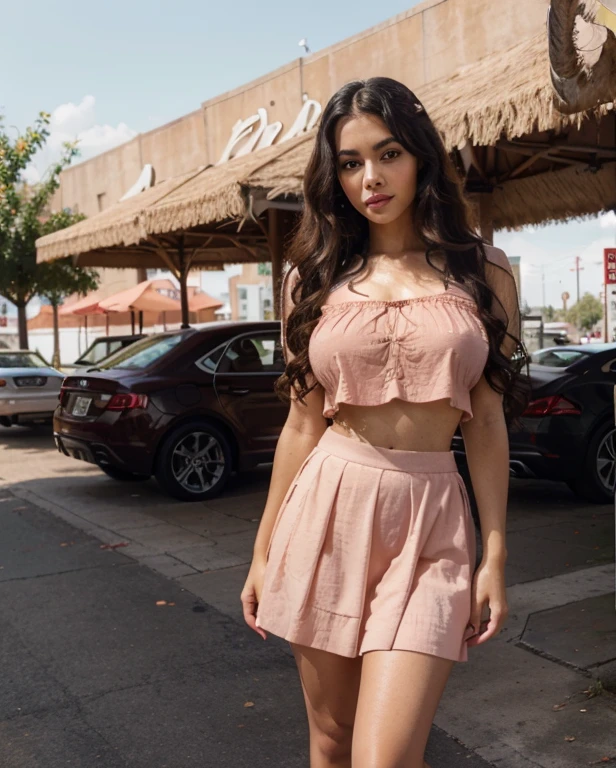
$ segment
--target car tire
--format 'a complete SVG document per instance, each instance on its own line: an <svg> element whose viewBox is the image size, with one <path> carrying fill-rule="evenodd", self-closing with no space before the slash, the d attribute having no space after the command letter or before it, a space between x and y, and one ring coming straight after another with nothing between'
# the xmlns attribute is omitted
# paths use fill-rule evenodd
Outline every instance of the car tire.
<svg viewBox="0 0 616 768"><path fill-rule="evenodd" d="M608 477L613 479L616 468L616 425L609 422L597 430L590 440L587 454L582 473L572 484L574 491L580 496L589 501L600 504L614 503L614 489L609 489L602 478Z"/></svg>
<svg viewBox="0 0 616 768"><path fill-rule="evenodd" d="M98 464L99 468L109 477L117 481L126 482L142 482L148 480L151 476L134 473L124 469L110 465L106 465Z"/></svg>
<svg viewBox="0 0 616 768"><path fill-rule="evenodd" d="M231 472L232 460L232 452L228 438L218 427L204 420L181 425L167 435L159 451L156 463L155 476L161 487L170 495L180 500L199 501L216 497L221 493L227 482Z"/></svg>

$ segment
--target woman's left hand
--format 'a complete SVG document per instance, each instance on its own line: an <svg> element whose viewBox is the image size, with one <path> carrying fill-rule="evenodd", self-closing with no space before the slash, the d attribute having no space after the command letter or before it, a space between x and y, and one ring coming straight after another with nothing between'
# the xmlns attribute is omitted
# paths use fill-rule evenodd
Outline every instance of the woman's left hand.
<svg viewBox="0 0 616 768"><path fill-rule="evenodd" d="M469 623L472 627L474 633L467 642L468 647L476 646L486 642L500 632L508 616L508 611L505 584L504 566L500 563L482 560L473 577L471 601L471 615ZM484 611L484 607L489 609L489 619L481 620Z"/></svg>

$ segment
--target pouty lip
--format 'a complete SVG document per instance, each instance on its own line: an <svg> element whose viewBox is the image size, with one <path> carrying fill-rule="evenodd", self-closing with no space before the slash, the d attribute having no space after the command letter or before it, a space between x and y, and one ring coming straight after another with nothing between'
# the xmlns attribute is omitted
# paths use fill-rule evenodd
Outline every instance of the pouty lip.
<svg viewBox="0 0 616 768"><path fill-rule="evenodd" d="M366 205L368 205L379 202L383 200L387 200L392 198L392 195L388 195L381 193L370 196L365 202Z"/></svg>

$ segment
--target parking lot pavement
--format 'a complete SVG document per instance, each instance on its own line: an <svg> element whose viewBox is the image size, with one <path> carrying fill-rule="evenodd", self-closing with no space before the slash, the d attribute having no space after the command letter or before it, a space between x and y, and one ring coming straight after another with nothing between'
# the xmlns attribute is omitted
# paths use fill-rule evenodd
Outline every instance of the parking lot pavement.
<svg viewBox="0 0 616 768"><path fill-rule="evenodd" d="M579 502L564 484L512 480L509 506L507 582L509 587L510 616L505 630L494 640L469 652L470 663L456 666L438 714L435 725L501 768L538 765L544 768L576 768L607 757L616 759L616 746L611 735L616 731L616 705L608 692L591 700L584 694L600 661L576 667L550 653L557 645L537 632L567 620L567 615L547 613L568 606L581 612L588 601L613 592L614 508ZM251 560L252 546L266 497L271 467L266 465L232 480L222 497L203 503L180 503L162 494L155 482L119 483L106 477L96 468L56 453L49 431L0 430L0 481L21 498L43 508L111 546L121 545L121 552L168 578L229 618L242 623L239 595ZM271 645L286 654L291 654L286 643L270 636ZM607 659L604 646L601 659Z"/></svg>

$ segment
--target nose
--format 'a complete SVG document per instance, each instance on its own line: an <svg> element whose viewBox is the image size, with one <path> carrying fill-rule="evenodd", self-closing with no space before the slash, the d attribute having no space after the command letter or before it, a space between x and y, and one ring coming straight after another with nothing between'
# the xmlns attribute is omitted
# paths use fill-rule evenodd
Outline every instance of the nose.
<svg viewBox="0 0 616 768"><path fill-rule="evenodd" d="M364 177L363 182L366 190L371 190L382 185L383 181L377 167L374 163L367 161L364 167Z"/></svg>

